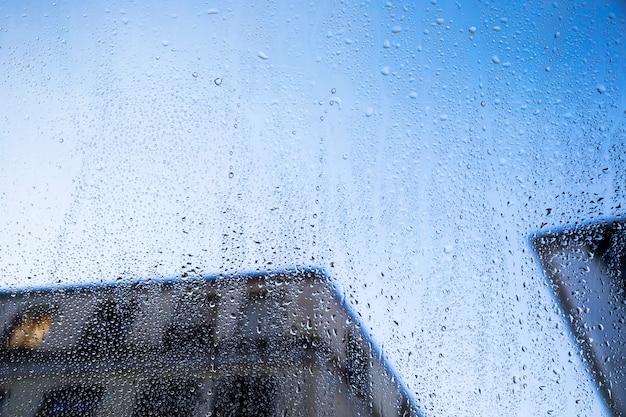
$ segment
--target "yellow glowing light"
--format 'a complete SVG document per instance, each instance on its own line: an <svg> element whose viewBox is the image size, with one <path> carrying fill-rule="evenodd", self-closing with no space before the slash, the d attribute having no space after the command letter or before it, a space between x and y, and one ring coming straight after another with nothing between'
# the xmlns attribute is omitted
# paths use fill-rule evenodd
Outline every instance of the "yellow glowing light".
<svg viewBox="0 0 626 417"><path fill-rule="evenodd" d="M16 320L16 324L11 330L8 338L6 342L7 348L12 349L34 349L41 346L45 337L49 334L53 321L52 315L48 312L32 312L26 311Z"/></svg>

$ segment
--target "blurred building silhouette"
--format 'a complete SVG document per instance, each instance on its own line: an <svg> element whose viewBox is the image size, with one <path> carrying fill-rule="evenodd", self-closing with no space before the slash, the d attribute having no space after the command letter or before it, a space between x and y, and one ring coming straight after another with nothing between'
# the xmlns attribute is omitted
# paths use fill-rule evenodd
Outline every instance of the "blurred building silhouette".
<svg viewBox="0 0 626 417"><path fill-rule="evenodd" d="M572 333L582 350L591 375L595 380L610 410L617 416L626 416L626 374L624 370L626 366L626 221L613 221L609 222L589 224L540 235L534 238L532 243L543 268L551 283L560 304L571 326Z"/></svg>
<svg viewBox="0 0 626 417"><path fill-rule="evenodd" d="M0 294L4 341L1 348L0 389L0 414L10 416L324 416L418 416L419 412L331 283L320 272L309 270L273 274L146 282L129 284L9 291Z"/></svg>

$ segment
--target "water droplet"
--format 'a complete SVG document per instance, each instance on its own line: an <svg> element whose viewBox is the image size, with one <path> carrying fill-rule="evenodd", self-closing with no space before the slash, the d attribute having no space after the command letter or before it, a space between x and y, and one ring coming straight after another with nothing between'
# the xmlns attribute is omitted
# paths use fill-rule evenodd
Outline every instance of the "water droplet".
<svg viewBox="0 0 626 417"><path fill-rule="evenodd" d="M442 18L438 18L437 17L436 22L439 25L443 25L444 21L444 19Z"/></svg>
<svg viewBox="0 0 626 417"><path fill-rule="evenodd" d="M207 10L207 14L216 14L218 13L218 9L216 8L212 8Z"/></svg>
<svg viewBox="0 0 626 417"><path fill-rule="evenodd" d="M387 66L386 66L381 69L381 73L386 76L389 75L390 71L390 68Z"/></svg>
<svg viewBox="0 0 626 417"><path fill-rule="evenodd" d="M169 41L167 40L162 40L162 42L161 42L163 46L167 46L169 45Z"/></svg>
<svg viewBox="0 0 626 417"><path fill-rule="evenodd" d="M501 27L499 26L494 26L493 29L494 32L499 32L501 29Z"/></svg>
<svg viewBox="0 0 626 417"><path fill-rule="evenodd" d="M268 58L267 54L266 53L262 51L258 51L257 56L262 59L267 60Z"/></svg>
<svg viewBox="0 0 626 417"><path fill-rule="evenodd" d="M475 34L477 30L475 26L473 26L469 28L469 33L473 35L474 34Z"/></svg>
<svg viewBox="0 0 626 417"><path fill-rule="evenodd" d="M337 104L340 110L342 108L341 106L342 102L341 98L337 97L333 97L330 101L330 105L333 106L331 105ZM324 111L327 112L327 110Z"/></svg>
<svg viewBox="0 0 626 417"><path fill-rule="evenodd" d="M446 114L441 114L440 117L439 117L441 121L445 121L448 120L448 115Z"/></svg>
<svg viewBox="0 0 626 417"><path fill-rule="evenodd" d="M371 117L373 115L374 111L372 107L368 107L365 114L367 117Z"/></svg>
<svg viewBox="0 0 626 417"><path fill-rule="evenodd" d="M414 91L412 91L409 95L410 98L413 99L417 99L418 97L418 93Z"/></svg>
<svg viewBox="0 0 626 417"><path fill-rule="evenodd" d="M216 77L214 81L215 85L220 86L222 83L222 79L218 77L217 79Z"/></svg>
<svg viewBox="0 0 626 417"><path fill-rule="evenodd" d="M193 72L192 75L195 79L196 78L198 77L198 73L197 72Z"/></svg>
<svg viewBox="0 0 626 417"><path fill-rule="evenodd" d="M63 143L64 141L63 137L62 139L61 137L59 140L60 143Z"/></svg>
<svg viewBox="0 0 626 417"><path fill-rule="evenodd" d="M598 85L597 85L596 89L598 93L602 94L606 91L606 87L604 85L600 84Z"/></svg>
<svg viewBox="0 0 626 417"><path fill-rule="evenodd" d="M485 101L481 101L481 103L480 103L482 107L485 107L486 106L486 102Z"/></svg>
<svg viewBox="0 0 626 417"><path fill-rule="evenodd" d="M320 121L324 121L324 116L320 116Z"/></svg>
<svg viewBox="0 0 626 417"><path fill-rule="evenodd" d="M444 253L448 254L452 252L453 249L451 245L447 245L445 246L444 247Z"/></svg>
<svg viewBox="0 0 626 417"><path fill-rule="evenodd" d="M402 27L398 25L394 26L393 26L391 30L392 33L398 33L402 31Z"/></svg>
<svg viewBox="0 0 626 417"><path fill-rule="evenodd" d="M234 173L233 172L229 172L228 175L229 179L232 179L234 177Z"/></svg>
<svg viewBox="0 0 626 417"><path fill-rule="evenodd" d="M383 47L387 49L389 49L391 46L390 42L388 41L390 40L385 40L383 43Z"/></svg>
<svg viewBox="0 0 626 417"><path fill-rule="evenodd" d="M491 59L492 63L497 64L501 63L500 62L500 60L497 55L493 55Z"/></svg>
<svg viewBox="0 0 626 417"><path fill-rule="evenodd" d="M331 91L332 94L335 94L336 93L336 89L334 88L332 88Z"/></svg>

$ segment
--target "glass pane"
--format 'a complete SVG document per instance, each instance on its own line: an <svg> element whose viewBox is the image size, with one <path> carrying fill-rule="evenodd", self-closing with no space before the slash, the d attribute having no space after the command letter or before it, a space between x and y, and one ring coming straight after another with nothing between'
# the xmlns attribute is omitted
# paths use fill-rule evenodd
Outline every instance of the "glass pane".
<svg viewBox="0 0 626 417"><path fill-rule="evenodd" d="M0 275L2 325L0 414L32 416L64 409L108 415L161 412L199 415L248 409L244 403L267 397L262 413L361 415L618 415L613 384L623 380L623 363L614 352L624 325L581 289L570 305L559 297L571 264L589 266L592 277L617 277L621 246L612 246L605 264L570 258L566 250L592 252L591 246L535 246L535 237L557 236L585 225L618 224L624 216L626 172L625 38L626 4L619 0L601 2L385 1L301 3L233 1L147 4L66 1L24 2L0 0ZM590 338L612 346L598 364ZM575 303L588 326L572 324L569 313ZM305 366L328 362L330 371L317 375ZM230 355L236 359L224 371L210 368ZM306 271L318 282L302 287ZM548 264L562 255L566 266Z"/></svg>

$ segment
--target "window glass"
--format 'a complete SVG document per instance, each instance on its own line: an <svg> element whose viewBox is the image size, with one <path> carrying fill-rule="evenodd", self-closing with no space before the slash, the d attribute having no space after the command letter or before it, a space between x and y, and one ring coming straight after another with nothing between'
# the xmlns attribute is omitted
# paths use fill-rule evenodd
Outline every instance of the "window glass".
<svg viewBox="0 0 626 417"><path fill-rule="evenodd" d="M194 416L193 411L197 404L200 391L196 390L197 384L195 381L161 380L149 384L141 391L136 410L132 417L155 416L167 415L174 416Z"/></svg>
<svg viewBox="0 0 626 417"><path fill-rule="evenodd" d="M37 417L65 417L96 416L95 409L102 396L102 389L95 387L71 386L60 389L56 389L45 393L40 409L37 414Z"/></svg>
<svg viewBox="0 0 626 417"><path fill-rule="evenodd" d="M582 340L590 334L573 327L555 281L567 268L554 272L542 254L534 240L584 225L620 222L626 206L625 2L621 1L445 1L279 2L190 1L161 3L53 1L41 3L0 0L0 314L3 320L0 360L9 365L0 370L0 409L9 415L34 415L67 394L81 407L101 407L104 413L132 415L143 395L157 397L167 389L192 385L199 391L196 405L179 413L209 413L216 404L215 393L234 383L244 399L276 395L275 410L286 410L283 399L292 396L295 410L312 410L323 402L348 415L362 413L445 415L611 415L609 396ZM335 364L322 376L304 367L271 372L256 368L223 377L164 371L136 382L123 376L126 357L140 364L207 361L225 351L258 356L263 362L290 352ZM75 370L89 363L112 371L107 387L94 377L33 379L20 372L75 351ZM604 262L584 265L618 275L622 245L607 239ZM624 328L580 298L595 326ZM254 378L270 378L261 394L246 388ZM303 286L303 270L317 277ZM85 402L77 391L99 401ZM612 372L623 374L623 361ZM272 292L260 285L270 279Z"/></svg>
<svg viewBox="0 0 626 417"><path fill-rule="evenodd" d="M241 378L231 381L226 381L218 383L216 391L216 395L215 416L239 416L252 415L266 417L277 415L275 401L275 383L269 378Z"/></svg>

